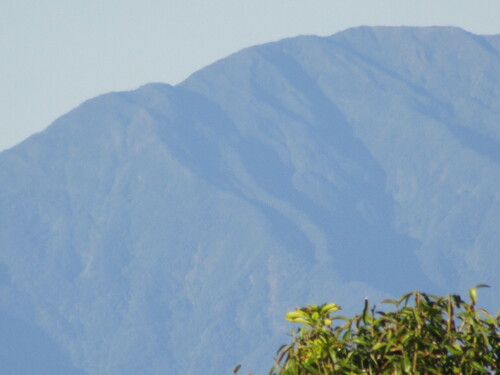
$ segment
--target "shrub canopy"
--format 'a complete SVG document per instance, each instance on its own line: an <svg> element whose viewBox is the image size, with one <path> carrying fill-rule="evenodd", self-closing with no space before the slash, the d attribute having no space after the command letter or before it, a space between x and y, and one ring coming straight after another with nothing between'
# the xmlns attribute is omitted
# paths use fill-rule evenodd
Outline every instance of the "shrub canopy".
<svg viewBox="0 0 500 375"><path fill-rule="evenodd" d="M339 306L335 304L309 305L286 314L286 320L302 325L292 333L292 342L279 348L275 366L269 373L273 375L343 374L495 374L498 366L500 354L500 341L499 328L500 312L494 317L484 310L476 307L477 289L486 286L480 285L470 290L470 303L465 302L458 294L440 297L418 292L412 292L404 295L398 300L386 300L382 302L388 308L381 311L369 307L368 299L365 301L362 313L351 318L338 315Z"/></svg>

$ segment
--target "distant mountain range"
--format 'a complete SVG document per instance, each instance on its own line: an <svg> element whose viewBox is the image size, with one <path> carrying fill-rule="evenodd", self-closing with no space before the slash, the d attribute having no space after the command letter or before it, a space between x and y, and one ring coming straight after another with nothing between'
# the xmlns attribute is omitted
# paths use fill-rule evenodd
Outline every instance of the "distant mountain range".
<svg viewBox="0 0 500 375"><path fill-rule="evenodd" d="M87 101L26 141L0 155L0 362L6 374L132 375L141 374L231 374L235 364L243 363L242 372L267 373L276 351L292 327L283 320L284 312L306 303L337 302L348 314L359 310L366 295L374 303L416 289L437 293L465 293L468 288L483 282L493 287L480 292L479 303L492 311L500 308L500 35L478 36L457 28L359 27L327 37L303 36L245 49L199 71L177 86L151 83L133 91L106 94Z"/></svg>

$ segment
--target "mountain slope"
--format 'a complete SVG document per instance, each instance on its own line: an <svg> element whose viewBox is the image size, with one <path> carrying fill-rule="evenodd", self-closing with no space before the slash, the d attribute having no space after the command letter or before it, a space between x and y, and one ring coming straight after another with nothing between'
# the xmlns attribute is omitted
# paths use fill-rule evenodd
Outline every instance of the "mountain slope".
<svg viewBox="0 0 500 375"><path fill-rule="evenodd" d="M178 86L150 84L131 92L107 94L89 101L59 119L45 131L0 154L0 301L1 313L47 332L47 345L55 341L61 348L60 363L68 362L88 374L229 373L233 365L242 361L247 369L265 371L289 327L282 322L283 313L301 303L335 301L351 312L366 295L374 301L416 288L438 293L459 292L482 281L496 287L481 295L487 307L498 310L500 219L498 188L500 184L500 76L497 36L478 36L454 28L355 28L326 38L300 37L246 49L199 71Z"/></svg>

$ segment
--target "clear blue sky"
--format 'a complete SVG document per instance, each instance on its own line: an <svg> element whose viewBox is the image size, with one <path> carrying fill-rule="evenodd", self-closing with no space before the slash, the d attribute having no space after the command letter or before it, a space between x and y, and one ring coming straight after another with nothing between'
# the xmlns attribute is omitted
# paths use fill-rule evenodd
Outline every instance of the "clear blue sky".
<svg viewBox="0 0 500 375"><path fill-rule="evenodd" d="M362 25L454 25L479 34L500 34L500 0L252 0L0 0L0 150L11 147L33 133L43 130L55 119L87 99L106 92L132 89L149 82L178 83L191 73L210 63L244 47L300 34L328 35L350 27Z"/></svg>

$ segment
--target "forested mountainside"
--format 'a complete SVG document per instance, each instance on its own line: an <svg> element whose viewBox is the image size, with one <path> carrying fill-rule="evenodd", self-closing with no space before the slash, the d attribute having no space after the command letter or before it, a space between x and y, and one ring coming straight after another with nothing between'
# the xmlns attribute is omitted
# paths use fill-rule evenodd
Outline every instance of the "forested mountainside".
<svg viewBox="0 0 500 375"><path fill-rule="evenodd" d="M106 94L90 100L55 121L44 131L0 154L0 349L2 367L11 374L34 374L27 357L44 373L85 374L229 374L238 362L256 373L266 373L289 328L282 318L286 311L307 303L338 302L347 312L359 309L358 303L367 295L373 302L416 289L438 293L461 293L482 282L493 286L480 294L480 303L491 310L498 310L500 299L500 204L500 37L475 35L457 28L359 27L327 37L303 36L248 48L200 70L179 85L149 84L133 91Z"/></svg>

